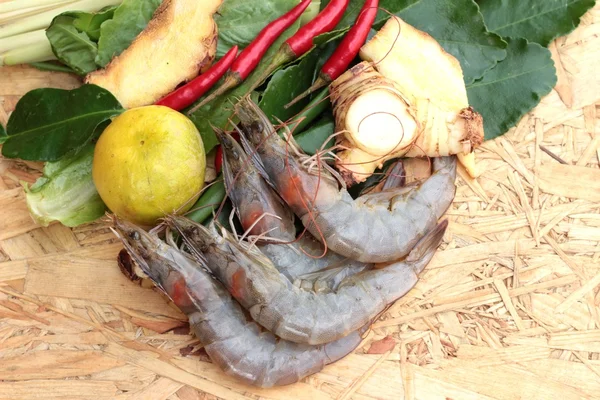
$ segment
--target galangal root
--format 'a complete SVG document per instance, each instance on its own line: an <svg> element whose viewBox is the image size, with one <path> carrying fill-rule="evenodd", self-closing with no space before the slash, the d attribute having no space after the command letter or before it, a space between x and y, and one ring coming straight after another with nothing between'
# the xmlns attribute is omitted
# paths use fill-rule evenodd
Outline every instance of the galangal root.
<svg viewBox="0 0 600 400"><path fill-rule="evenodd" d="M476 176L473 150L482 143L484 136L482 117L469 106L461 67L456 59L444 51L437 41L427 34L416 29L397 17L392 17L374 37L361 48L360 55L364 61L349 70L333 82L330 87L337 130L344 134L337 142L345 149L338 153L337 166L348 185L364 181L387 160L399 157L435 157L456 155L471 176Z"/></svg>
<svg viewBox="0 0 600 400"><path fill-rule="evenodd" d="M223 0L164 0L147 26L124 52L116 57L103 69L87 74L86 83L95 84L109 90L125 108L133 108L152 104L171 92L181 83L192 79L209 68L216 54L217 34L217 26L213 19L213 15L221 4Z"/></svg>

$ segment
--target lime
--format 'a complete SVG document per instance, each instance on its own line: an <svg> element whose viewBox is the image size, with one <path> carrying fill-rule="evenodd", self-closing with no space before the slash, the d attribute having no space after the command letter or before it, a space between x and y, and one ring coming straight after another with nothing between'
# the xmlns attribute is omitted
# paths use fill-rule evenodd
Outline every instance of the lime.
<svg viewBox="0 0 600 400"><path fill-rule="evenodd" d="M193 123L182 114L169 108L161 106L146 106L128 110L113 120L101 135L95 147L92 172L94 182L100 196L110 210L120 217L141 225L152 225L160 218L170 213L187 211L197 199L204 183L206 160L205 152L201 136Z"/></svg>

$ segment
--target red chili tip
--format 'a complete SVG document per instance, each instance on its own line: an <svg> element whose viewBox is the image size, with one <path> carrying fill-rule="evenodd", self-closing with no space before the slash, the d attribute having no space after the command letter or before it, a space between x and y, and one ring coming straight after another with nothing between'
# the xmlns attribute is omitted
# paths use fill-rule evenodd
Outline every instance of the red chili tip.
<svg viewBox="0 0 600 400"><path fill-rule="evenodd" d="M217 62L212 66L203 74L199 76L155 103L157 105L162 105L173 109L179 111L191 105L195 101L203 95L228 71L235 59L238 51L238 46L234 46Z"/></svg>
<svg viewBox="0 0 600 400"><path fill-rule="evenodd" d="M331 0L321 12L312 20L302 27L291 37L285 42L293 52L296 58L309 51L314 46L314 38L319 35L331 31L340 22L349 4L350 0Z"/></svg>

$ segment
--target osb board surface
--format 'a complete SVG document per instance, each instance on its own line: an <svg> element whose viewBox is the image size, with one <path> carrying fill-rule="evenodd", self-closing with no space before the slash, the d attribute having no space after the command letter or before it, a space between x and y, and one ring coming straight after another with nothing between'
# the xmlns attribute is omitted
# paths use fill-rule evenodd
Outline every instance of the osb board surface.
<svg viewBox="0 0 600 400"><path fill-rule="evenodd" d="M556 90L504 137L484 144L477 152L481 174L477 180L468 180L462 173L456 198L448 216L451 225L441 249L416 287L375 323L372 331L355 353L298 384L278 389L260 390L242 385L218 371L198 348L198 343L188 332L183 316L155 291L135 286L121 277L114 258L120 247L101 222L71 229L59 225L37 228L28 215L19 181L34 181L41 165L0 159L0 399L203 399L207 398L326 399L600 399L600 170L599 166L600 120L600 74L596 73L600 58L600 6L585 16L581 27L552 46L560 77ZM3 124L20 96L32 88L46 86L72 88L79 83L71 76L22 68L1 68L0 73L0 119ZM540 145L561 159L562 164L541 151Z"/></svg>

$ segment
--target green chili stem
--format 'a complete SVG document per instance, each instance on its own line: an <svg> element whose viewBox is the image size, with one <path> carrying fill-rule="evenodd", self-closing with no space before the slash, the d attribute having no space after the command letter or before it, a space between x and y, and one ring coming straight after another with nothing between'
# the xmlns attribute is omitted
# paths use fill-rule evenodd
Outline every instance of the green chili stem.
<svg viewBox="0 0 600 400"><path fill-rule="evenodd" d="M328 98L329 93L328 88L325 88L317 94L304 109L297 114L290 123L289 126L295 136L300 133L329 107L331 103Z"/></svg>
<svg viewBox="0 0 600 400"><path fill-rule="evenodd" d="M224 181L221 175L217 179L200 197L195 204L191 207L191 211L185 216L188 218L198 223L202 223L213 215L214 210L218 209L225 196L226 189L225 191Z"/></svg>

